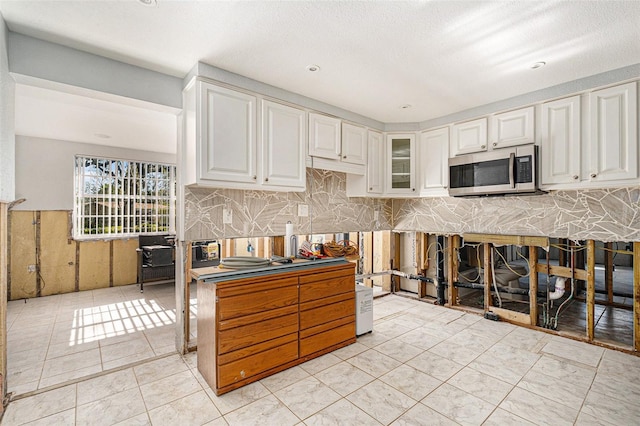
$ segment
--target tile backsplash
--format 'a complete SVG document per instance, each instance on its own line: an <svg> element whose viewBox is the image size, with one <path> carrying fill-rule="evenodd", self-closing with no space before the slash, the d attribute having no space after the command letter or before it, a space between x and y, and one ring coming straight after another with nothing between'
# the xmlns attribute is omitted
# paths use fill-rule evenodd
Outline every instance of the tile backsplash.
<svg viewBox="0 0 640 426"><path fill-rule="evenodd" d="M449 197L395 200L393 205L394 229L398 231L417 231L442 234L478 233L512 235L543 236L581 240L592 239L606 242L613 241L640 241L640 187L635 187L573 191L558 191L542 195L522 196L456 198Z"/></svg>
<svg viewBox="0 0 640 426"><path fill-rule="evenodd" d="M544 195L458 198L453 197L397 199L347 198L346 193L346 174L316 169L307 169L307 192L242 191L226 189L186 188L185 195L186 216L185 241L221 238L285 235L285 223L291 221L297 234L389 230L443 234L483 233L490 234L544 236L580 240L593 239L601 241L640 241L640 187L583 190L577 191L555 191ZM298 217L298 204L306 204L309 208L309 217ZM225 208L232 211L232 224L223 224L222 214Z"/></svg>
<svg viewBox="0 0 640 426"><path fill-rule="evenodd" d="M316 169L307 169L307 192L244 191L240 190L199 188L185 188L185 241L195 241L204 239L285 235L285 226L288 221L294 224L294 229L297 234L319 233L331 233L385 230L392 229L391 218L391 201L366 198L347 198L346 193L346 174ZM310 216L298 217L298 204L307 204ZM229 209L232 214L232 224L223 224L223 209Z"/></svg>

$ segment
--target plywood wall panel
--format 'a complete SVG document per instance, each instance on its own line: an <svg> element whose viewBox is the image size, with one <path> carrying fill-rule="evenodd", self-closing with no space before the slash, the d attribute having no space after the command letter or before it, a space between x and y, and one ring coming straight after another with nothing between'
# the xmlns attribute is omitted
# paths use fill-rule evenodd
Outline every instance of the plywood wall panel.
<svg viewBox="0 0 640 426"><path fill-rule="evenodd" d="M137 238L134 238L126 240L113 240L113 285L116 286L133 284L137 282L137 258L136 247L137 249L139 244Z"/></svg>
<svg viewBox="0 0 640 426"><path fill-rule="evenodd" d="M36 297L36 273L28 270L30 265L36 265L36 259L35 212L27 211L12 211L10 215L11 226L10 243L10 299L13 300L24 298Z"/></svg>
<svg viewBox="0 0 640 426"><path fill-rule="evenodd" d="M73 292L75 288L75 262L76 242L69 239L70 232L69 225L69 212L65 211L41 211L40 230L41 292L41 296Z"/></svg>
<svg viewBox="0 0 640 426"><path fill-rule="evenodd" d="M110 243L107 241L83 241L79 243L80 256L79 254L79 284L80 290L88 290L109 287L109 282L110 272L109 268L110 250Z"/></svg>

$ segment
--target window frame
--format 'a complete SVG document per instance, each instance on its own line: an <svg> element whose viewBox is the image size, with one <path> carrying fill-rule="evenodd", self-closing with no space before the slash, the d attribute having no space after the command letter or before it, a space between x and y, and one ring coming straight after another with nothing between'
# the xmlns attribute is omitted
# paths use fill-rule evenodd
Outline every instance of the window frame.
<svg viewBox="0 0 640 426"><path fill-rule="evenodd" d="M140 235L154 235L169 234L176 235L176 165L170 163L123 159L96 155L75 154L74 159L74 189L73 238L77 240L100 240L136 238ZM140 227L152 225L157 229L150 231L141 231ZM166 207L168 203L168 213L161 213L160 205ZM93 226L86 227L86 219L95 221ZM102 229L101 233L86 233L87 229L95 230ZM144 194L139 188L155 191L151 194ZM90 161L94 162L93 166L87 164ZM94 182L86 182L93 177ZM164 229L158 231L160 224ZM91 191L86 185L91 185ZM110 232L103 232L108 228Z"/></svg>

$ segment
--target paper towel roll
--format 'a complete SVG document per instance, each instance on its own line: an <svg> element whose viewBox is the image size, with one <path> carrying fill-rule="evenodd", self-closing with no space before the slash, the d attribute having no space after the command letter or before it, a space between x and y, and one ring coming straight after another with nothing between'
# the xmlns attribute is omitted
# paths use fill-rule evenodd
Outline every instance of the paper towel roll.
<svg viewBox="0 0 640 426"><path fill-rule="evenodd" d="M290 237L294 236L294 226L291 222L287 222L285 226L284 250L284 252L285 257L295 256L295 253L291 253L294 249L291 244L292 238Z"/></svg>

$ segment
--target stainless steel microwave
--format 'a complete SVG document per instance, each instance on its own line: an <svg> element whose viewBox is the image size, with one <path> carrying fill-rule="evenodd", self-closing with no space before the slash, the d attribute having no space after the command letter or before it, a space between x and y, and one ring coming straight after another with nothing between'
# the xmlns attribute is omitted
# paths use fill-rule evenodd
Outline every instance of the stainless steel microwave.
<svg viewBox="0 0 640 426"><path fill-rule="evenodd" d="M454 196L493 195L515 193L528 193L537 192L537 181L536 146L531 144L516 147L499 149L492 151L459 156L449 159L449 195Z"/></svg>

